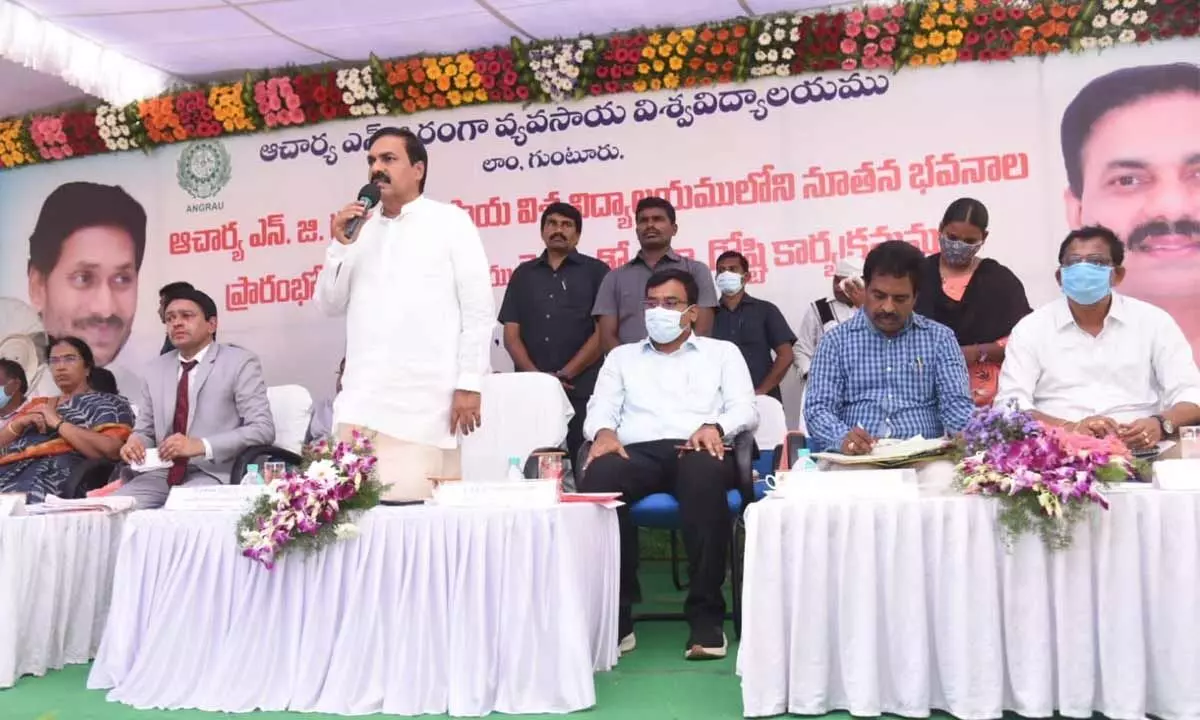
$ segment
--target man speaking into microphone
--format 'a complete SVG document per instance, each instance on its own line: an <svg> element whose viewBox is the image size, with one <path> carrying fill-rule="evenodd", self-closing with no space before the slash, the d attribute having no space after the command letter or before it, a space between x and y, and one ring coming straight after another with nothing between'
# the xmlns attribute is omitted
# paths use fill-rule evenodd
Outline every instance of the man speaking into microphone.
<svg viewBox="0 0 1200 720"><path fill-rule="evenodd" d="M490 343L495 317L490 271L478 231L465 210L424 197L428 163L427 149L410 130L384 126L366 140L370 184L334 217L326 260L317 284L316 298L327 315L347 315L346 362L341 391L334 403L335 432L344 439L358 428L373 438L386 501L415 501L430 497L434 478L460 476L458 434L467 435L480 425L481 382L489 370Z"/></svg>

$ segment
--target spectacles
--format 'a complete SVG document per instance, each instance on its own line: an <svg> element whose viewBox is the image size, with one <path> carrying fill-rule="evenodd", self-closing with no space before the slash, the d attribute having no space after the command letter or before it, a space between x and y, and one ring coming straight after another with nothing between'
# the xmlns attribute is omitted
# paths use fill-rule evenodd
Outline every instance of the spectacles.
<svg viewBox="0 0 1200 720"><path fill-rule="evenodd" d="M72 365L82 360L79 355L64 355L62 356L49 356L48 361L51 366L64 365Z"/></svg>
<svg viewBox="0 0 1200 720"><path fill-rule="evenodd" d="M1113 267L1113 261L1109 257L1098 255L1090 255L1086 256L1068 256L1061 263L1062 267L1067 267L1079 264L1084 263L1105 267Z"/></svg>
<svg viewBox="0 0 1200 720"><path fill-rule="evenodd" d="M661 307L665 309L672 310L682 309L688 307L688 302L674 298L667 298L660 300L659 299L647 298L642 301L642 305L644 309L652 309Z"/></svg>

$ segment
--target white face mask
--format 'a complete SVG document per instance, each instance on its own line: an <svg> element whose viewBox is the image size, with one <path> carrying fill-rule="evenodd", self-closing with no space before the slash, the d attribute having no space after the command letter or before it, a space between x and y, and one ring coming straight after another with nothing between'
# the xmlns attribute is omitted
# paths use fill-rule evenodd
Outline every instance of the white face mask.
<svg viewBox="0 0 1200 720"><path fill-rule="evenodd" d="M683 330L681 323L683 312L678 310L669 310L665 308L656 307L645 309L645 323L649 337L654 342L660 344L668 344L674 341L682 334Z"/></svg>
<svg viewBox="0 0 1200 720"><path fill-rule="evenodd" d="M721 292L726 295L732 295L737 293L743 289L744 285L744 279L741 274L727 271L718 274L716 278L716 283Z"/></svg>

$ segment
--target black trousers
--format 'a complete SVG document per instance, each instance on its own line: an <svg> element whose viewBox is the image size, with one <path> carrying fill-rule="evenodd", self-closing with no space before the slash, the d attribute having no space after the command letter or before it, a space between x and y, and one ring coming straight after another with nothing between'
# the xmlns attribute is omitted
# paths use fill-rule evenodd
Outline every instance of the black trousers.
<svg viewBox="0 0 1200 720"><path fill-rule="evenodd" d="M568 457L573 469L578 459L579 452L583 442L583 427L586 417L588 401L591 397L578 397L569 393L568 397L574 411L574 415L568 425L566 440ZM575 476L580 475L576 469Z"/></svg>
<svg viewBox="0 0 1200 720"><path fill-rule="evenodd" d="M722 461L705 452L686 452L681 455L676 448L684 440L663 440L626 446L627 460L614 453L594 459L580 482L580 490L586 492L622 492L625 505L618 510L621 541L620 601L623 607L642 600L638 578L638 535L630 514L630 507L648 495L660 492L671 493L679 502L683 541L687 555L689 590L685 605L685 616L690 624L720 624L726 612L722 587L725 579L732 525L726 492L737 486L736 469L733 453L726 453Z"/></svg>

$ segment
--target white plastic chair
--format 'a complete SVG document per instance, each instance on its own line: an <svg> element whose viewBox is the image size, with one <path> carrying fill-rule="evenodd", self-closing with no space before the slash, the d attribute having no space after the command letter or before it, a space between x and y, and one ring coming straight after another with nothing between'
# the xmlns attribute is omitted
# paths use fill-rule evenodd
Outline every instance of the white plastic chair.
<svg viewBox="0 0 1200 720"><path fill-rule="evenodd" d="M552 376L540 373L499 373L485 376L482 389L481 427L463 439L461 461L463 482L503 481L506 477L510 457L518 457L523 470L528 454L539 448L564 447L568 423L575 413L559 381Z"/></svg>
<svg viewBox="0 0 1200 720"><path fill-rule="evenodd" d="M298 465L311 417L313 403L311 395L307 389L298 385L268 386L267 393L276 433L275 442L270 445L254 446L243 450L235 459L231 472L231 482L238 483L243 476L247 464L258 462L261 458L286 462L293 465Z"/></svg>
<svg viewBox="0 0 1200 720"><path fill-rule="evenodd" d="M755 441L761 453L771 451L777 446L783 443L788 431L786 417L782 404L772 396L758 395L756 399L756 405L759 418L759 423L755 435Z"/></svg>

